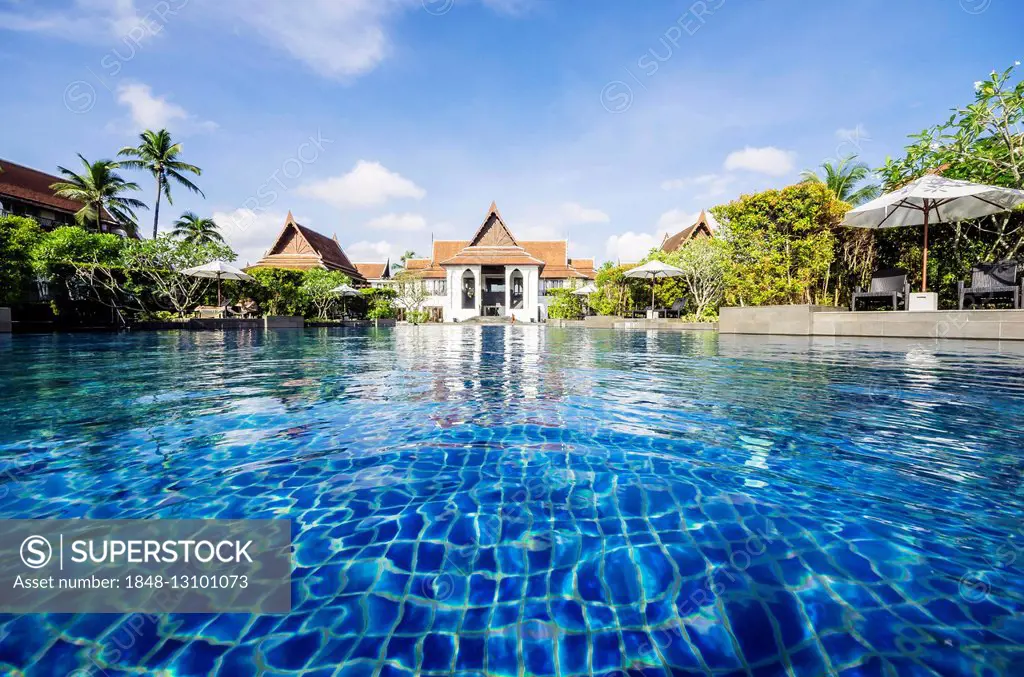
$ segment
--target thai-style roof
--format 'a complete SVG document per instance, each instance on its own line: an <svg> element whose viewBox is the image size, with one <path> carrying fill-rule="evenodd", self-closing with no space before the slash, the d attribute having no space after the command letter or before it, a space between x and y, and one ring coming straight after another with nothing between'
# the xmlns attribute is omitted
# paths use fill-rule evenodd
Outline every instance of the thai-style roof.
<svg viewBox="0 0 1024 677"><path fill-rule="evenodd" d="M390 279L390 260L384 263L366 263L354 262L353 265L366 280L373 280Z"/></svg>
<svg viewBox="0 0 1024 677"><path fill-rule="evenodd" d="M5 197L31 204L38 207L72 215L81 210L83 203L56 196L50 186L55 183L67 181L66 179L5 160L0 161L0 203ZM102 220L112 224L116 222L104 211Z"/></svg>
<svg viewBox="0 0 1024 677"><path fill-rule="evenodd" d="M682 245L693 239L704 237L714 237L714 231L718 230L718 224L714 217L702 210L697 221L692 225L671 236L666 236L661 246L662 251L669 253L677 251Z"/></svg>
<svg viewBox="0 0 1024 677"><path fill-rule="evenodd" d="M365 284L367 280L344 253L336 237L330 238L298 223L289 211L283 228L272 246L261 260L250 268L272 267L299 270L318 268L341 271L350 277L354 283Z"/></svg>
<svg viewBox="0 0 1024 677"><path fill-rule="evenodd" d="M430 258L414 258L406 260L406 270L417 273L420 277L428 279L444 279L447 275L444 267L454 265L508 265L539 266L540 277L546 279L561 279L574 278L595 279L594 259L570 259L567 255L568 243L564 240L540 241L519 241L505 223L496 205L492 203L484 220L471 240L434 240Z"/></svg>
<svg viewBox="0 0 1024 677"><path fill-rule="evenodd" d="M567 256L568 243L564 240L540 241L518 241L507 225L493 201L487 214L471 240L439 240L434 242L431 259L412 259L407 262L407 269L421 271L422 277L445 277L444 266L461 265L502 265L539 266L541 278L550 279L581 278L594 279L593 259L579 259L582 265L576 267Z"/></svg>

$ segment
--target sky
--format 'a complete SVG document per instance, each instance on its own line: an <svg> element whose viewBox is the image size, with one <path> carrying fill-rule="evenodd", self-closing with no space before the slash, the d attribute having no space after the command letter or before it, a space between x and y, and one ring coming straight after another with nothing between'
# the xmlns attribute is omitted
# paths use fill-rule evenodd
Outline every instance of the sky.
<svg viewBox="0 0 1024 677"><path fill-rule="evenodd" d="M183 159L201 167L203 197L172 188L173 205L160 207L162 231L185 209L215 218L242 263L255 263L271 245L290 210L300 222L339 240L353 261L395 259L408 249L428 256L432 239L469 239L495 200L512 232L520 239L569 239L570 256L633 262L706 209L746 193L794 184L803 170L854 152L873 167L900 153L909 135L947 118L951 108L972 102L974 82L1023 58L1024 3L1017 0L682 0L36 0L0 0L0 158L55 173L58 165L75 168L77 152L92 160L111 158L143 130L166 127L183 146ZM153 177L139 172L126 172L141 185L140 198L152 203ZM141 211L142 233L151 232L152 214Z"/></svg>

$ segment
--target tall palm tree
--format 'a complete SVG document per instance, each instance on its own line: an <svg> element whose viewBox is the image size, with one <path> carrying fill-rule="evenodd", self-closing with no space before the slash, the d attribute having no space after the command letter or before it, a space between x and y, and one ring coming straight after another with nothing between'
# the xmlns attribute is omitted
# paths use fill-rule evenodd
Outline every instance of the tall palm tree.
<svg viewBox="0 0 1024 677"><path fill-rule="evenodd" d="M170 133L164 128L156 132L146 130L140 134L140 144L135 147L128 146L121 149L118 155L135 159L121 161L123 166L151 171L156 180L157 189L154 210L153 237L157 237L161 196L165 196L169 204L173 204L170 189L171 182L175 182L193 192L205 196L199 188L182 173L202 174L199 167L178 160L182 148L180 144L172 142Z"/></svg>
<svg viewBox="0 0 1024 677"><path fill-rule="evenodd" d="M836 194L838 198L854 206L861 204L877 197L881 194L881 186L876 182L863 183L873 179L873 174L867 164L857 161L857 155L851 155L840 159L837 163L825 162L820 166L825 176L821 176L813 170L806 170L801 173L804 183L823 183Z"/></svg>
<svg viewBox="0 0 1024 677"><path fill-rule="evenodd" d="M223 238L219 232L219 228L213 219L200 217L193 212L187 210L174 224L173 236L181 238L185 241L193 244L210 243L224 243Z"/></svg>
<svg viewBox="0 0 1024 677"><path fill-rule="evenodd" d="M139 186L133 182L126 181L115 171L121 166L118 162L110 160L101 160L91 163L78 153L84 169L83 173L78 174L64 167L58 167L60 174L68 180L50 185L56 196L80 202L84 205L76 214L76 221L85 227L91 220L100 231L104 211L127 228L134 229L136 224L135 209L147 209L146 205L140 200L124 196L127 192L139 190Z"/></svg>

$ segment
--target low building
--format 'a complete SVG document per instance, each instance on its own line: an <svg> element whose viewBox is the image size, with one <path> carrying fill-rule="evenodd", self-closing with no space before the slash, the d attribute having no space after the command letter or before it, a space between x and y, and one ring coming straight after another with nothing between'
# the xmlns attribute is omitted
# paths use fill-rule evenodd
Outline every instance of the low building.
<svg viewBox="0 0 1024 677"><path fill-rule="evenodd" d="M28 217L35 220L45 229L50 230L61 226L76 225L75 214L82 208L83 203L56 196L50 186L55 183L65 181L63 178L8 161L0 159L0 213ZM121 234L127 233L114 219L105 212L101 215L100 226L101 232L115 232Z"/></svg>
<svg viewBox="0 0 1024 677"><path fill-rule="evenodd" d="M526 322L540 321L547 318L547 295L550 290L581 285L595 278L594 259L569 259L567 241L519 241L504 222L496 204L492 203L482 224L470 240L434 240L431 258L408 259L406 269L422 278L429 294L423 308L434 317L448 322L462 321L481 316L503 316Z"/></svg>
<svg viewBox="0 0 1024 677"><path fill-rule="evenodd" d="M248 268L277 268L297 270L307 270L318 268L343 272L351 278L354 285L366 286L367 281L343 251L336 237L328 237L296 222L289 210L284 226L272 246L258 262Z"/></svg>
<svg viewBox="0 0 1024 677"><path fill-rule="evenodd" d="M352 263L369 285L370 287L379 288L383 287L390 283L392 279L390 260L388 260L384 263L364 263L358 262Z"/></svg>
<svg viewBox="0 0 1024 677"><path fill-rule="evenodd" d="M702 209L698 218L697 222L683 230L670 236L666 235L661 246L662 251L668 253L675 252L687 242L704 237L714 237L716 232L721 229L715 217Z"/></svg>

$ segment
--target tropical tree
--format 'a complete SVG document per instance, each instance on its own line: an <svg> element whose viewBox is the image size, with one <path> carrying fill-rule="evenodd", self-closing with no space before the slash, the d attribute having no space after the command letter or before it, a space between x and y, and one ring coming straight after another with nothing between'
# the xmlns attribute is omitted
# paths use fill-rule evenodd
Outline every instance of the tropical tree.
<svg viewBox="0 0 1024 677"><path fill-rule="evenodd" d="M206 264L216 260L233 261L237 256L227 245L213 242L193 244L164 235L150 240L130 240L123 249L120 263L133 284L129 290L159 310L171 310L182 316L191 311L201 302L212 281L208 278L200 278L181 274L181 270Z"/></svg>
<svg viewBox="0 0 1024 677"><path fill-rule="evenodd" d="M699 322L706 315L715 313L724 293L725 279L731 265L728 243L719 238L698 238L687 243L677 251L675 265L683 271L682 280L686 286L687 294L692 302L694 315Z"/></svg>
<svg viewBox="0 0 1024 677"><path fill-rule="evenodd" d="M91 221L99 231L104 211L123 225L134 230L136 226L135 209L147 209L146 205L138 199L127 197L126 193L139 190L137 183L127 181L115 171L122 165L112 160L101 160L91 163L79 154L84 171L78 174L64 167L58 167L60 174L67 180L55 183L50 186L56 196L82 203L83 207L75 214L76 220L81 226L87 226Z"/></svg>
<svg viewBox="0 0 1024 677"><path fill-rule="evenodd" d="M34 219L14 216L2 216L0 220L0 304L4 304L17 302L32 279L32 250L43 234Z"/></svg>
<svg viewBox="0 0 1024 677"><path fill-rule="evenodd" d="M855 206L871 200L881 195L881 186L872 180L873 173L866 163L857 161L857 156L850 155L840 159L835 163L827 161L820 165L821 175L813 170L806 170L801 173L804 183L824 183L840 200Z"/></svg>
<svg viewBox="0 0 1024 677"><path fill-rule="evenodd" d="M342 285L351 284L351 279L346 275L338 271L330 271L319 268L307 270L303 275L303 280L299 290L300 294L311 304L316 314L315 319L326 319L332 306L341 300L342 296L334 290Z"/></svg>
<svg viewBox="0 0 1024 677"><path fill-rule="evenodd" d="M140 134L140 144L134 147L128 146L119 150L119 156L133 158L120 163L127 167L148 170L156 180L156 197L154 209L153 238L157 237L161 196L165 196L169 204L173 204L170 188L172 181L195 193L205 196L199 188L182 174L186 173L202 174L199 167L178 160L182 150L181 144L173 143L170 133L164 128L156 132L146 130Z"/></svg>
<svg viewBox="0 0 1024 677"><path fill-rule="evenodd" d="M219 231L219 227L213 219L199 216L190 211L186 211L174 224L174 229L172 236L179 238L186 242L196 244L212 242L223 244L224 240Z"/></svg>
<svg viewBox="0 0 1024 677"><path fill-rule="evenodd" d="M395 302L406 311L406 321L417 321L422 315L422 307L429 296L425 281L415 271L403 271L396 274L389 286L396 291Z"/></svg>

